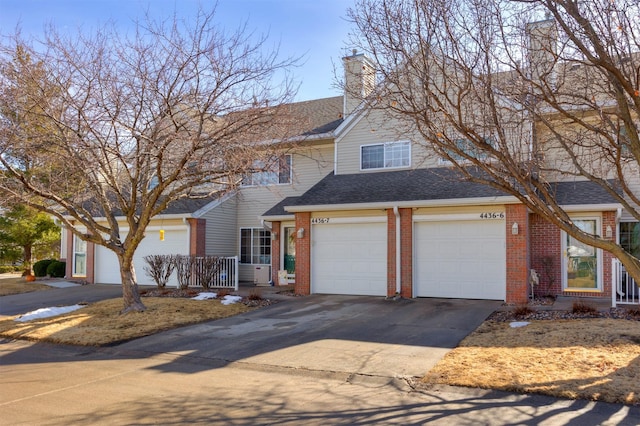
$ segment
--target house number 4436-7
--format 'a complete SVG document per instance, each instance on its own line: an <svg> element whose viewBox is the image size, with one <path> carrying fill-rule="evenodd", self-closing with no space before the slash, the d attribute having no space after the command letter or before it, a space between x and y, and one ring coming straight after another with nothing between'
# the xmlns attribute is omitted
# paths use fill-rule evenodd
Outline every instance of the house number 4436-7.
<svg viewBox="0 0 640 426"><path fill-rule="evenodd" d="M329 223L329 218L312 218L311 221L312 224L325 224Z"/></svg>

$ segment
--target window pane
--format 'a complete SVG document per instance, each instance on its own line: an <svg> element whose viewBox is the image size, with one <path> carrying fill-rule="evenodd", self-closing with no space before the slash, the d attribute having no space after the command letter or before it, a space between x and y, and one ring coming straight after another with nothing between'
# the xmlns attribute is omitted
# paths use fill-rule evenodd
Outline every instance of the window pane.
<svg viewBox="0 0 640 426"><path fill-rule="evenodd" d="M86 257L87 243L83 240L77 236L74 236L74 245L73 268L73 275L86 276Z"/></svg>
<svg viewBox="0 0 640 426"><path fill-rule="evenodd" d="M620 243L623 248L634 256L640 258L640 222L620 222Z"/></svg>
<svg viewBox="0 0 640 426"><path fill-rule="evenodd" d="M292 155L285 155L280 158L279 173L278 179L278 183L282 184L286 184L291 182L291 165Z"/></svg>
<svg viewBox="0 0 640 426"><path fill-rule="evenodd" d="M241 229L241 234L240 263L246 263L251 264L251 239L252 229Z"/></svg>
<svg viewBox="0 0 640 426"><path fill-rule="evenodd" d="M384 156L385 154L385 167L405 167L410 165L410 142L396 142L394 143L388 143L384 145L385 149Z"/></svg>
<svg viewBox="0 0 640 426"><path fill-rule="evenodd" d="M240 263L249 264L271 264L271 233L263 228L253 228L251 229L241 229Z"/></svg>
<svg viewBox="0 0 640 426"><path fill-rule="evenodd" d="M361 168L363 169L384 168L384 145L380 144L381 145L377 145L363 146L361 148Z"/></svg>

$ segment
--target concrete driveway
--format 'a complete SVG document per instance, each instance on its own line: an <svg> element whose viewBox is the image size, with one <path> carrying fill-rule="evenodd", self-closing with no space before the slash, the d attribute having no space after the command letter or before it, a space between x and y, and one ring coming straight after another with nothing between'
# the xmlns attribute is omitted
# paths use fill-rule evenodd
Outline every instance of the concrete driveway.
<svg viewBox="0 0 640 426"><path fill-rule="evenodd" d="M487 318L490 313L500 306L500 302L471 300L423 299L393 301L375 297L314 295L302 298L296 298L239 316L173 330L120 345L119 349L152 353L181 351L194 360L206 359L208 365L202 368L211 368L211 363L225 365L232 362L300 369L389 377L409 377L422 375L461 340Z"/></svg>

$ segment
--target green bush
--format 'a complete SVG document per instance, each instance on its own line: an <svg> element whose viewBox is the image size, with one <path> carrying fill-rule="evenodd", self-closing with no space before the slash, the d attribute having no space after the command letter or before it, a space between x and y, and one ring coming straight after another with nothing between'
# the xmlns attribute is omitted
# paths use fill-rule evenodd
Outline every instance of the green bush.
<svg viewBox="0 0 640 426"><path fill-rule="evenodd" d="M33 272L36 277L45 277L47 274L47 269L49 266L54 260L52 259L43 259L33 264Z"/></svg>
<svg viewBox="0 0 640 426"><path fill-rule="evenodd" d="M10 265L0 265L0 273L6 273L13 272L15 271L15 267Z"/></svg>
<svg viewBox="0 0 640 426"><path fill-rule="evenodd" d="M57 260L53 260L48 266L46 270L46 274L51 277L56 278L63 278L66 273L66 262L62 262Z"/></svg>

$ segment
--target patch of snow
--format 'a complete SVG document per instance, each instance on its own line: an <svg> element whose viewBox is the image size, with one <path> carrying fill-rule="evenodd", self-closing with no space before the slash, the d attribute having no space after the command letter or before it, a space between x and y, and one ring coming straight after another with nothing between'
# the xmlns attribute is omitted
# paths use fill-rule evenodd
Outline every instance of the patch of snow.
<svg viewBox="0 0 640 426"><path fill-rule="evenodd" d="M224 305L228 305L240 302L242 300L242 296L238 296L226 295L221 302Z"/></svg>
<svg viewBox="0 0 640 426"><path fill-rule="evenodd" d="M511 322L510 325L511 328L517 328L526 326L530 324L530 322L520 321L522 322Z"/></svg>
<svg viewBox="0 0 640 426"><path fill-rule="evenodd" d="M87 305L80 305L76 304L76 305L67 306L63 307L55 307L43 308L32 311L22 315L15 319L14 321L20 322L24 322L32 320L37 319L45 318L59 315L71 312L82 308Z"/></svg>
<svg viewBox="0 0 640 426"><path fill-rule="evenodd" d="M217 293L209 292L202 292L198 294L198 296L191 298L194 300L201 300L214 299L217 297Z"/></svg>

